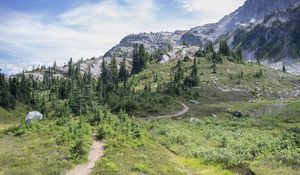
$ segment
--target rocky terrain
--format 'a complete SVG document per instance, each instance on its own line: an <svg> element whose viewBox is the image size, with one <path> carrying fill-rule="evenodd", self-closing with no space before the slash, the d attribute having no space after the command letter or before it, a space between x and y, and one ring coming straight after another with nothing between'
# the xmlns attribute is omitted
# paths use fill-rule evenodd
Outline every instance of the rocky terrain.
<svg viewBox="0 0 300 175"><path fill-rule="evenodd" d="M209 24L202 26L196 27L192 29L187 32L181 37L180 41L186 41L193 45L204 45L209 40L213 41L217 41L224 35L231 31L233 31L238 28L248 26L252 24L256 23L260 21L267 15L279 9L284 9L300 0L247 0L244 5L232 13L224 17L218 22L213 24Z"/></svg>
<svg viewBox="0 0 300 175"><path fill-rule="evenodd" d="M244 28L235 32L232 43L232 47L241 47L244 51L247 59L255 58L266 59L271 63L281 62L285 62L290 65L295 60L300 59L300 53L299 49L300 45L300 6L296 5L286 9L274 12L264 18L263 22L253 25Z"/></svg>
<svg viewBox="0 0 300 175"><path fill-rule="evenodd" d="M147 34L147 33L134 34L127 36L117 45L105 54L105 56L120 55L124 55L128 56L128 53L132 50L132 46L136 43L144 43L146 47L151 51L158 49L167 50L169 46L180 45L184 42L186 42L193 46L205 45L207 41L217 41L229 32L233 31L238 28L252 25L258 23L259 21L263 21L264 17L279 9L284 9L297 2L300 0L247 0L244 5L232 13L222 18L219 22L193 28L187 31L177 31L173 33L170 32L152 33Z"/></svg>

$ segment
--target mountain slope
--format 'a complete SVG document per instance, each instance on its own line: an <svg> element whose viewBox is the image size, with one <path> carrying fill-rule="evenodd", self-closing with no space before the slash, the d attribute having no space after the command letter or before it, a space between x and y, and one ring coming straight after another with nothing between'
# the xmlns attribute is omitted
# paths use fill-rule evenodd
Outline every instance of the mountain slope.
<svg viewBox="0 0 300 175"><path fill-rule="evenodd" d="M171 47L175 46L177 42L182 35L186 31L177 31L173 33L171 32L150 33L148 33L132 34L127 36L121 40L121 41L118 45L114 47L105 54L105 57L119 56L123 57L130 57L130 55L133 50L133 46L136 44L144 44L145 48L149 51L153 52L158 49L164 50L168 50L170 46Z"/></svg>
<svg viewBox="0 0 300 175"><path fill-rule="evenodd" d="M300 6L295 6L287 9L275 12L265 17L262 23L237 31L234 37L232 45L235 47L240 47L248 53L248 60L254 57L261 58L265 58L272 62L276 62L282 60L295 59L300 58L300 53L299 49L300 45Z"/></svg>
<svg viewBox="0 0 300 175"><path fill-rule="evenodd" d="M126 36L121 42L106 53L104 57L121 56L130 57L130 54L133 49L133 45L137 43L143 43L148 51L154 51L158 49L163 50L167 52L169 47L179 46L185 42L195 46L204 45L210 40L216 42L224 36L229 32L233 31L238 28L245 27L263 20L264 17L279 9L284 9L297 2L300 0L247 0L242 6L232 13L222 18L219 22L193 28L188 31L165 32L155 33L146 33L134 34Z"/></svg>
<svg viewBox="0 0 300 175"><path fill-rule="evenodd" d="M278 9L284 9L291 5L300 1L298 0L247 0L242 7L239 8L231 14L224 17L218 22L213 24L209 24L191 29L182 36L180 40L181 42L185 41L193 45L205 45L208 40L215 41L220 37L225 34L240 27L246 26L250 24L263 19L267 15Z"/></svg>

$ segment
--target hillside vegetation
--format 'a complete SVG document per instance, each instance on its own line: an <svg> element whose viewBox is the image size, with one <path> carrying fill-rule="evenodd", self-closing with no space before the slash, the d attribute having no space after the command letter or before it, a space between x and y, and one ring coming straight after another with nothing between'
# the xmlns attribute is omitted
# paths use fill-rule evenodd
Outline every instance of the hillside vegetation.
<svg viewBox="0 0 300 175"><path fill-rule="evenodd" d="M0 173L5 174L63 174L76 165L85 162L92 142L92 132L97 132L97 138L105 142L105 157L97 161L93 174L240 174L297 174L299 170L299 106L299 93L300 83L299 78L282 71L271 70L257 62L253 63L245 62L242 58L240 50L230 50L226 42L221 41L219 51L215 51L210 41L205 48L200 48L194 57L187 57L161 64L148 53L142 45L135 45L133 52L133 63L130 71L124 58L119 67L114 57L108 65L104 59L101 66L101 76L95 78L89 70L82 75L79 65L69 61L69 71L65 77L57 77L53 75L55 67L49 67L42 81L23 74L12 77L0 76L1 93L0 106L1 115L0 124L1 128L0 139ZM38 110L44 114L44 120L24 123L24 117L29 110ZM173 119L155 119L156 116L175 113L181 110L181 103L185 103L190 108L188 112Z"/></svg>

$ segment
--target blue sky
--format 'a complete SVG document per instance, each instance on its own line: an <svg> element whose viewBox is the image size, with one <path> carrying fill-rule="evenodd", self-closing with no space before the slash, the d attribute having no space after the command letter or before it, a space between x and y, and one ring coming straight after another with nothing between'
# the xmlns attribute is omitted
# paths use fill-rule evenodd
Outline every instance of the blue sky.
<svg viewBox="0 0 300 175"><path fill-rule="evenodd" d="M18 72L25 68L31 68L33 64L47 65L51 64L56 60L59 64L63 64L71 57L75 59L97 57L103 54L108 50L115 45L125 36L132 33L147 32L172 31L179 29L187 29L208 23L215 22L227 14L233 11L243 4L245 0L139 0L141 1L133 0L0 0L0 67L5 73L9 74Z"/></svg>

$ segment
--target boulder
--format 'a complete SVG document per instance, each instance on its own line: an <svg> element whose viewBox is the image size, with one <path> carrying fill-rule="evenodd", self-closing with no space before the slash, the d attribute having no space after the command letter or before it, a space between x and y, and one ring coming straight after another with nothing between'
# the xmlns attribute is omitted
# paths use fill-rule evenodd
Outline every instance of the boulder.
<svg viewBox="0 0 300 175"><path fill-rule="evenodd" d="M232 109L231 108L227 108L226 107L225 112L230 113L232 112Z"/></svg>
<svg viewBox="0 0 300 175"><path fill-rule="evenodd" d="M200 105L200 102L195 100L189 100L190 103L198 105L199 103Z"/></svg>
<svg viewBox="0 0 300 175"><path fill-rule="evenodd" d="M234 117L241 118L243 115L241 111L234 111L232 114Z"/></svg>
<svg viewBox="0 0 300 175"><path fill-rule="evenodd" d="M26 124L29 124L31 121L36 120L36 121L44 119L43 118L43 116L40 112L36 111L32 111L30 112L26 115L25 120Z"/></svg>
<svg viewBox="0 0 300 175"><path fill-rule="evenodd" d="M190 117L189 122L193 124L197 124L200 123L200 120L196 118L191 118Z"/></svg>

